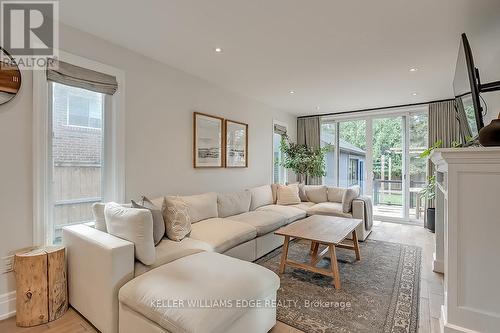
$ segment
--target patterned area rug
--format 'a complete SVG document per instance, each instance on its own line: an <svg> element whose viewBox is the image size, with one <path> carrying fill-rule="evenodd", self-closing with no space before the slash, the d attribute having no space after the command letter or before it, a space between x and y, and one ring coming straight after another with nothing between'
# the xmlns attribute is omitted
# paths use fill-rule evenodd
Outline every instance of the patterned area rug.
<svg viewBox="0 0 500 333"><path fill-rule="evenodd" d="M278 320L308 333L325 332L345 333L350 332L397 333L404 332L413 333L417 332L420 276L421 248L413 246L379 241L368 240L360 244L361 250L361 261L355 261L354 251L337 248L337 254L341 279L341 290L335 290L332 284L333 278L287 266L285 273L281 277L281 286L278 292L278 307L277 312ZM309 262L309 243L301 242L290 242L289 258L301 262ZM281 256L281 247L257 261L257 263L277 273ZM318 263L318 267L328 268L330 264L329 258L324 258Z"/></svg>

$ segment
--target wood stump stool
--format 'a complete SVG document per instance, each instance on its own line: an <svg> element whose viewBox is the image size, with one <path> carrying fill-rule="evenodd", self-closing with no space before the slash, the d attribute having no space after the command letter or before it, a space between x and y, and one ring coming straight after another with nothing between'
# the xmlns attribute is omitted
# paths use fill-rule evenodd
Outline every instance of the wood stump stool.
<svg viewBox="0 0 500 333"><path fill-rule="evenodd" d="M16 325L22 327L29 327L43 324L58 319L67 311L68 305L66 272L65 249L64 247L51 246L34 249L28 252L15 254L14 265L17 286L16 297Z"/></svg>

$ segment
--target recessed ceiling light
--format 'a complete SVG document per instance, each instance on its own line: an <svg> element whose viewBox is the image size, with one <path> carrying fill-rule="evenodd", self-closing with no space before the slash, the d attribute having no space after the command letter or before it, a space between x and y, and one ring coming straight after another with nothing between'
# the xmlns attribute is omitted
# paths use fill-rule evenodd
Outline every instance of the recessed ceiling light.
<svg viewBox="0 0 500 333"><path fill-rule="evenodd" d="M221 53L222 52L222 48L218 47L217 46L214 50L216 51L214 52Z"/></svg>
<svg viewBox="0 0 500 333"><path fill-rule="evenodd" d="M418 68L410 68L409 70L410 72L414 72L418 71Z"/></svg>
<svg viewBox="0 0 500 333"><path fill-rule="evenodd" d="M412 93L412 96L417 96L419 94L415 93Z"/></svg>
<svg viewBox="0 0 500 333"><path fill-rule="evenodd" d="M291 94L294 94L296 92L292 90L288 92Z"/></svg>

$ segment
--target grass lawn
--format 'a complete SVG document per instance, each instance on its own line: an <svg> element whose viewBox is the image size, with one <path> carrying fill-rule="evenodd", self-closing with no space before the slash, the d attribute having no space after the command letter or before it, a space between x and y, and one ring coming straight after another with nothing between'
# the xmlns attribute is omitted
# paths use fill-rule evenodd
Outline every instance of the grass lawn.
<svg viewBox="0 0 500 333"><path fill-rule="evenodd" d="M402 204L402 194L383 194L381 193L379 197L379 200L380 204L395 205L401 206Z"/></svg>

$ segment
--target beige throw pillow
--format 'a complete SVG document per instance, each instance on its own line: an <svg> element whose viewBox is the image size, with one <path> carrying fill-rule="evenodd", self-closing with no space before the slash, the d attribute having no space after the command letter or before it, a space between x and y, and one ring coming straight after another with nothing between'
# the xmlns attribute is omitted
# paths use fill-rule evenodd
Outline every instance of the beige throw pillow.
<svg viewBox="0 0 500 333"><path fill-rule="evenodd" d="M161 207L158 207L151 202L146 196L142 196L140 204L131 199L132 208L136 208L147 209L151 212L153 220L153 237L155 245L158 245L165 235L165 224L161 209Z"/></svg>
<svg viewBox="0 0 500 333"><path fill-rule="evenodd" d="M166 233L168 238L175 241L180 241L191 233L191 220L189 212L189 207L187 202L182 197L176 196L169 196L164 198L164 203L163 207L165 225Z"/></svg>
<svg viewBox="0 0 500 333"><path fill-rule="evenodd" d="M344 213L348 213L351 212L352 208L352 201L358 197L360 193L360 187L358 186L352 186L354 187L347 188L343 196L342 203L342 208Z"/></svg>
<svg viewBox="0 0 500 333"><path fill-rule="evenodd" d="M156 259L156 255L153 237L153 219L150 211L146 209L126 208L119 204L111 202L106 204L104 211L107 229L109 234L129 241L134 243L135 258L146 265L150 265L154 263Z"/></svg>
<svg viewBox="0 0 500 333"><path fill-rule="evenodd" d="M301 201L299 195L299 189L298 184L292 184L287 186L283 185L278 185L277 190L277 204L280 205L288 205L299 204Z"/></svg>

